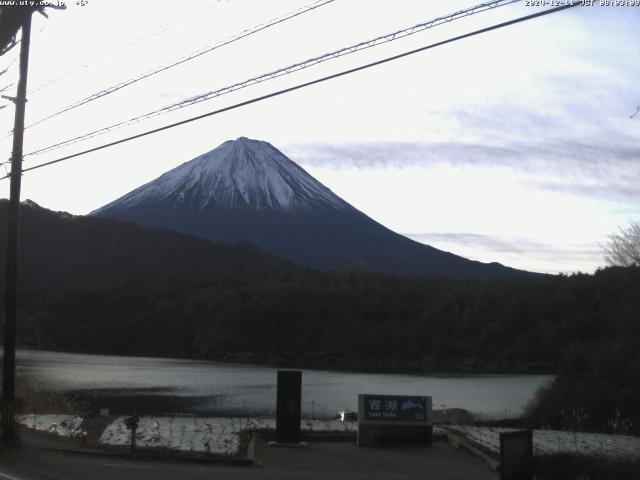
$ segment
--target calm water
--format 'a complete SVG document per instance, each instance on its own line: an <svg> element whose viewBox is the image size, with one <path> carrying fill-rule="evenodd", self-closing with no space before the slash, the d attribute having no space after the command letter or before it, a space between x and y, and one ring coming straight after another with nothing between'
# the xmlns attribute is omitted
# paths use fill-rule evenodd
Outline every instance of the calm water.
<svg viewBox="0 0 640 480"><path fill-rule="evenodd" d="M276 396L276 368L263 366L174 359L72 354L41 351L18 351L17 363L19 379L31 378L45 389L59 390L124 389L129 392L161 397L196 397L197 405L193 411L202 413L272 415L275 410ZM517 416L539 387L553 378L548 375L524 375L460 374L422 375L357 373L315 370L304 370L302 383L303 411L304 415L334 415L339 409L357 410L357 393L405 394L432 395L434 408L459 407L487 417Z"/></svg>

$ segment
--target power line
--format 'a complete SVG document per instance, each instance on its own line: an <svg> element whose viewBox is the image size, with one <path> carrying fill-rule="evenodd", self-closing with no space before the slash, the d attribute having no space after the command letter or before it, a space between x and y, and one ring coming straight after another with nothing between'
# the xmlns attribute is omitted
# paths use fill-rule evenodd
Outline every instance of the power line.
<svg viewBox="0 0 640 480"><path fill-rule="evenodd" d="M164 66L156 68L152 70L93 94L78 101L25 127L30 128L69 111L113 93L147 78L166 71L203 55L257 33L335 1L336 0L320 0L314 3L280 17L272 19L266 23L244 31L237 35L214 45L198 51Z"/></svg>
<svg viewBox="0 0 640 480"><path fill-rule="evenodd" d="M16 54L14 58L8 63L6 67L5 67L0 71L0 75L2 75L9 71L11 68L19 58L19 54L20 53Z"/></svg>
<svg viewBox="0 0 640 480"><path fill-rule="evenodd" d="M410 27L383 35L315 57L231 85L186 99L146 113L63 141L28 153L24 156L37 155L104 134L119 128L139 122L166 113L174 111L231 93L242 89L296 72L330 60L397 40L436 26L496 8L520 1L521 0L493 0L472 7L414 25Z"/></svg>
<svg viewBox="0 0 640 480"><path fill-rule="evenodd" d="M176 26L193 20L194 17L198 17L202 15L207 11L216 8L222 0L218 0L198 12L180 20L170 22L146 32L134 39L126 42L116 49L100 58L94 58L88 62L79 64L56 77L39 84L28 90L28 95L33 95L71 76L79 70L86 69L96 64L110 59L122 52L143 42L149 38L154 37Z"/></svg>
<svg viewBox="0 0 640 480"><path fill-rule="evenodd" d="M447 44L533 19L580 5L577 3L572 3L528 15L480 29L399 54L373 62L303 83L232 105L151 130L69 155L21 170L25 172L30 171L58 163L80 156L143 137L212 116L229 111L317 84L390 62ZM5 175L0 180L7 179L11 175Z"/></svg>

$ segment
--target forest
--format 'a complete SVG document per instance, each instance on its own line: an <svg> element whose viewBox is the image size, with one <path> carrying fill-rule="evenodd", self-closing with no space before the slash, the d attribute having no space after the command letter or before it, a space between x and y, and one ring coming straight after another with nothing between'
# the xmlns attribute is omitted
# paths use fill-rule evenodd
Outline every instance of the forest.
<svg viewBox="0 0 640 480"><path fill-rule="evenodd" d="M640 305L640 267L613 267L586 274L459 281L446 279L417 279L368 274L322 274L261 280L251 279L216 280L212 282L122 281L106 286L81 283L54 288L25 290L19 311L19 334L22 345L74 351L215 358L240 354L269 355L304 363L304 358L325 357L348 363L348 357L406 360L402 368L412 365L416 370L440 365L444 368L453 361L466 362L476 370L493 365L535 365L552 372L569 345L636 340L640 337L637 315Z"/></svg>

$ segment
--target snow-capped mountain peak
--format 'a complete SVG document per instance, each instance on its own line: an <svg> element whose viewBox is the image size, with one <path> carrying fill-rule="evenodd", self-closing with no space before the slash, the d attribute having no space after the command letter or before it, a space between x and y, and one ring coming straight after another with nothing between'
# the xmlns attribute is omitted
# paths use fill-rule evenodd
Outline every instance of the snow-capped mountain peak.
<svg viewBox="0 0 640 480"><path fill-rule="evenodd" d="M413 241L395 233L367 216L341 199L267 142L252 140L242 137L232 141L228 141L211 151L185 163L92 213L95 217L108 217L153 228L162 228L217 242L249 242L278 257L313 268L353 271L373 271L415 276L433 276L444 275L459 278L489 278L517 273L501 265L475 262Z"/></svg>
<svg viewBox="0 0 640 480"><path fill-rule="evenodd" d="M123 208L158 201L170 201L176 205L188 206L193 209L203 209L207 207L242 208L291 212L313 209L336 209L351 208L348 204L269 143L242 137L235 140L226 141L215 149L179 166L94 212L99 213L104 210Z"/></svg>

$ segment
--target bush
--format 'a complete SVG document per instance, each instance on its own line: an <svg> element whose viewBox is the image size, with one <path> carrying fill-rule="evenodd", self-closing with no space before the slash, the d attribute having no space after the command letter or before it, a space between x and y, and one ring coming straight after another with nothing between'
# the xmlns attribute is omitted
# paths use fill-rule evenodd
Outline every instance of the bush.
<svg viewBox="0 0 640 480"><path fill-rule="evenodd" d="M640 377L638 373L640 362L640 354L632 342L621 344L605 342L597 344L585 344L577 343L570 346L561 359L557 375L553 382L539 390L527 409L527 416L538 420L540 424L555 428L578 431L596 431L612 433L640 433L640 411L637 407L640 403Z"/></svg>
<svg viewBox="0 0 640 480"><path fill-rule="evenodd" d="M640 479L640 459L616 458L568 454L554 454L535 457L532 466L532 473L537 480L623 480Z"/></svg>
<svg viewBox="0 0 640 480"><path fill-rule="evenodd" d="M38 413L42 414L51 413L61 413L76 414L80 412L80 407L76 398L68 393L55 391L47 391L42 389L34 379L21 379L17 384L16 399L16 413L20 414L33 413Z"/></svg>

